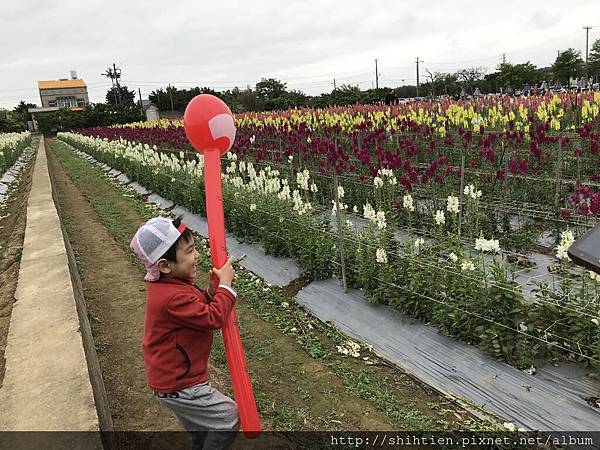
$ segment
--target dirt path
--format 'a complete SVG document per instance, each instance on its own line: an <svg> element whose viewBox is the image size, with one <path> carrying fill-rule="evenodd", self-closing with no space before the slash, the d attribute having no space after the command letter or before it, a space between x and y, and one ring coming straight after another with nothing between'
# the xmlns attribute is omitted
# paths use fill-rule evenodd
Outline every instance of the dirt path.
<svg viewBox="0 0 600 450"><path fill-rule="evenodd" d="M0 268L0 387L2 386L5 372L5 361L4 356L6 347L12 309L18 278L23 242L25 233L27 210L27 203L32 182L33 166L36 158L32 158L22 173L20 181L10 193L4 206L0 210L0 253L1 257Z"/></svg>
<svg viewBox="0 0 600 450"><path fill-rule="evenodd" d="M79 266L91 323L116 430L149 430L156 431L181 430L179 422L151 396L146 386L141 347L145 307L145 285L143 273L123 247L148 213L107 180L101 171L49 141L47 146L49 164L60 200L62 214ZM407 429L415 418L425 418L427 426L443 423L442 429L453 421L445 421L444 408L454 408L441 397L422 388L399 372L386 368L372 368L374 374L384 374L390 390L397 390L407 408L407 413L392 420L371 402L355 395L324 361L313 358L289 335L281 333L274 324L263 320L241 301L238 312L245 349L264 428L274 430L322 430L327 429L364 430ZM211 360L211 381L217 388L230 393L226 363L220 337L215 336L215 346Z"/></svg>

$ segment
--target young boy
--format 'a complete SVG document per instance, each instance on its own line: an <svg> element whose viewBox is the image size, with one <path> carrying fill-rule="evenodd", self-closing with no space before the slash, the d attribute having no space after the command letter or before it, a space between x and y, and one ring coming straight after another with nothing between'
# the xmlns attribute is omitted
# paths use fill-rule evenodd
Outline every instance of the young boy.
<svg viewBox="0 0 600 450"><path fill-rule="evenodd" d="M190 433L190 443L193 449L214 449L229 448L239 427L239 420L236 403L210 386L207 367L213 339L213 330L222 328L235 303L236 293L231 287L235 275L231 257L222 268L210 270L220 279L218 289L200 290L195 284L197 253L192 232L179 219L172 220L160 217L151 219L138 229L129 245L148 270L145 278L148 282L143 350L148 384L157 399L173 411L184 427Z"/></svg>

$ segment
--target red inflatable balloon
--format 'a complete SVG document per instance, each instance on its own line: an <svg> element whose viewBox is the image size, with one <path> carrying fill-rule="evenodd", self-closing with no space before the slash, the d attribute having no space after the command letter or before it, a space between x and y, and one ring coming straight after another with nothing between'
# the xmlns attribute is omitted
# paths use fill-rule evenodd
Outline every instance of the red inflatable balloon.
<svg viewBox="0 0 600 450"><path fill-rule="evenodd" d="M202 153L212 149L218 149L221 155L227 152L232 146L235 140L236 130L233 119L233 115L228 107L223 101L216 97L208 94L203 94L195 97L191 100L186 108L184 115L184 127L186 135L192 145L197 151Z"/></svg>
<svg viewBox="0 0 600 450"><path fill-rule="evenodd" d="M204 162L206 206L211 256L213 266L219 268L223 266L227 259L222 193L220 156L229 150L234 142L236 131L231 112L225 103L212 95L205 94L194 97L188 105L184 114L184 128L189 141L197 151L204 154ZM237 320L237 312L233 308L222 330L227 359L230 371L233 390L238 409L242 429L247 437L256 438L262 430L251 383L248 373ZM215 284L219 281L214 276L211 283Z"/></svg>

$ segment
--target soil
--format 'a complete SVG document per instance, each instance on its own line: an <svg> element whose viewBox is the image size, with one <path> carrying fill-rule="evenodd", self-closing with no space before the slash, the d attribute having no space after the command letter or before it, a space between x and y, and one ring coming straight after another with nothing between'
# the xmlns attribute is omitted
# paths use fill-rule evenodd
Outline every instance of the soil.
<svg viewBox="0 0 600 450"><path fill-rule="evenodd" d="M33 170L35 159L34 157L23 171L20 180L17 184L16 188L12 189L4 205L0 210L0 253L1 257L0 266L0 387L2 386L5 372L5 353L14 297L17 285L26 224L27 204L31 187Z"/></svg>
<svg viewBox="0 0 600 450"><path fill-rule="evenodd" d="M182 430L181 425L171 412L153 398L146 384L141 345L144 324L146 284L143 280L143 273L135 263L96 211L102 199L109 204L122 229L121 234L131 236L145 219L127 199L115 197L115 187L106 181L96 182L79 175L70 177L48 141L48 160L60 202L62 215L79 267L91 324L115 429L131 431L159 431ZM375 430L398 429L397 425L369 402L349 393L341 380L324 362L310 357L291 336L283 334L272 324L261 319L242 302L238 302L237 308L246 354L255 356L248 363L264 429L285 429L285 413L295 417L289 422L297 426L297 417L304 417L303 430L343 429L350 430ZM211 363L211 384L226 393L231 393L224 357L221 350L213 352ZM444 401L439 396L415 390L414 385L406 385L406 398L424 405L429 401ZM442 418L433 411L430 416ZM215 335L215 341L222 339Z"/></svg>

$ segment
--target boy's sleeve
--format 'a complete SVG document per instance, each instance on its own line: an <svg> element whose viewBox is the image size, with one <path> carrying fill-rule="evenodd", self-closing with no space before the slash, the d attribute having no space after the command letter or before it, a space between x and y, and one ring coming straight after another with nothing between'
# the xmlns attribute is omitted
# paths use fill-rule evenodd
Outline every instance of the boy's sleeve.
<svg viewBox="0 0 600 450"><path fill-rule="evenodd" d="M166 312L177 324L198 330L214 330L222 328L233 307L236 297L227 289L219 287L216 292L210 303L206 303L202 296L191 296L188 294L178 294L172 297L166 304Z"/></svg>

